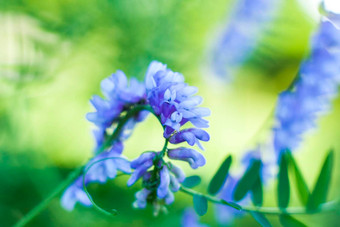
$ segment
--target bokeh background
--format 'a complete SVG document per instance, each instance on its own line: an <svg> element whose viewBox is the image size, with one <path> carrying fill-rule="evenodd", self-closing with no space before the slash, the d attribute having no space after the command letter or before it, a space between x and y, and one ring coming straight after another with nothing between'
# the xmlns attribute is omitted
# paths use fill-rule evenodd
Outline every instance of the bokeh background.
<svg viewBox="0 0 340 227"><path fill-rule="evenodd" d="M272 114L279 93L287 88L296 75L302 58L308 55L310 38L318 23L317 1L285 0L268 28L262 33L255 49L231 80L224 80L215 76L210 67L211 50L227 23L234 1L230 0L205 1L201 0L99 0L48 0L44 1L22 0L1 0L0 6L0 226L11 226L45 197L76 167L85 163L91 157L94 145L91 131L93 127L85 118L85 114L93 109L88 102L92 94L100 94L99 85L101 80L119 69L142 80L147 67L151 60L158 60L167 64L173 70L183 73L187 82L199 88L199 94L205 99L204 106L211 108L212 114L209 118L211 141L205 144L207 165L195 171L182 164L188 175L197 174L204 180L197 189L205 192L208 182L226 155L233 154L234 158L233 170L237 171L241 155L248 149L255 148L259 143L268 140L273 121ZM140 187L139 183L129 189L125 186L127 177L120 177L104 185L90 184L89 189L95 200L104 207L118 209L119 217L107 218L93 209L77 205L73 212L67 212L61 208L59 198L55 198L44 212L31 222L32 226L179 226L183 210L192 204L190 197L180 192L176 193L176 202L169 207L169 214L153 217L151 208L144 210L136 210L132 208L135 193ZM336 162L329 199L339 197L340 169L336 166L339 161L340 139L340 99L335 99L333 110L318 121L318 127L305 137L305 142L295 154L310 187L314 184L327 150L332 146L336 152ZM138 125L131 139L127 141L124 154L131 159L143 151L152 149L159 150L163 144L161 128L151 116L145 123ZM332 213L310 216L297 217L309 226L335 226L340 216ZM266 187L265 205L276 206L275 180ZM218 226L214 218L214 205L209 203L209 212L200 220L212 226ZM235 221L234 226L258 226L249 215ZM293 190L291 206L300 205ZM273 224L278 224L277 217L268 217Z"/></svg>

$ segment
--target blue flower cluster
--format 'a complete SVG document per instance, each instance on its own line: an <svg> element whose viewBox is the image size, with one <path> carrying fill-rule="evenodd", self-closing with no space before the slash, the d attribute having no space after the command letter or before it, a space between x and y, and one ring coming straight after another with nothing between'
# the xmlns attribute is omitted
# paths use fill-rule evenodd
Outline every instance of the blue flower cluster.
<svg viewBox="0 0 340 227"><path fill-rule="evenodd" d="M280 0L238 0L234 8L227 28L222 35L221 40L217 44L212 57L212 65L216 74L223 77L229 77L233 70L240 66L249 56L252 51L255 47L260 35L274 16L277 9L278 9L281 2Z"/></svg>
<svg viewBox="0 0 340 227"><path fill-rule="evenodd" d="M208 127L208 122L202 118L210 115L209 109L197 106L202 103L202 98L198 96L192 96L197 92L197 88L189 86L184 83L184 78L182 74L167 69L166 65L156 62L152 62L149 67L146 74L145 82L147 97L147 103L151 106L155 113L159 118L164 128L163 136L172 144L177 144L185 142L192 146L196 144L203 149L199 141L207 141L210 139L208 133L201 129ZM185 176L181 170L170 162L165 162L163 158L166 151L168 158L176 160L182 160L188 162L191 167L195 169L205 164L205 158L200 153L193 149L181 147L174 149L170 149L160 152L150 152L144 153L138 158L131 162L131 167L135 170L128 182L128 186L134 184L139 178L143 178L143 184L144 188L136 194L136 199L134 206L138 208L144 208L148 202L157 203L159 199L164 200L165 204L171 204L174 200L173 192L179 191L180 183L184 180ZM180 130L183 125L190 121L196 128L192 128ZM153 166L153 170L148 170Z"/></svg>
<svg viewBox="0 0 340 227"><path fill-rule="evenodd" d="M208 128L208 122L202 118L210 115L210 111L208 108L198 107L202 102L202 98L199 96L193 96L197 91L196 87L189 86L184 83L184 78L182 74L175 72L173 72L164 65L158 62L152 62L147 71L145 81L147 95L147 99L157 115L159 115L162 123L165 127L164 132L164 137L169 138L174 133L179 131L181 126L189 121L198 128ZM187 132L186 135L191 134L197 138L206 141L210 138L201 131L197 129ZM183 133L177 139L171 140L174 144L180 139L185 137L192 141L193 137L183 135Z"/></svg>
<svg viewBox="0 0 340 227"><path fill-rule="evenodd" d="M294 150L299 144L302 138L303 133L315 126L315 122L319 114L329 111L332 98L337 95L337 91L340 81L340 31L337 26L340 19L340 15L332 13L329 18L323 18L318 31L313 40L312 45L312 50L309 58L302 63L299 74L299 78L294 85L293 89L282 92L279 97L276 112L276 125L274 128L274 148L277 154L275 160L264 163L262 158L257 151L251 151L246 153L242 162L242 166L248 166L251 160L255 159L259 159L263 162L261 173L262 180L265 184L273 175L272 167L275 166L277 158L282 151L287 149ZM230 224L234 218L244 213L226 206L216 205L216 219L222 224ZM230 175L228 179L218 197L228 201L232 200L233 191L239 180L238 175ZM239 204L244 205L250 202L249 194Z"/></svg>
<svg viewBox="0 0 340 227"><path fill-rule="evenodd" d="M336 28L332 22L325 20L321 22L318 32L313 39L311 53L309 58L302 63L299 73L299 78L295 84L294 89L285 91L280 94L276 111L276 124L274 128L274 146L277 154L287 149L292 151L296 149L300 143L305 132L314 127L318 116L323 113L329 110L331 106L331 101L337 94L337 89L340 82L340 30Z"/></svg>
<svg viewBox="0 0 340 227"><path fill-rule="evenodd" d="M194 169L204 165L205 159L202 154L193 149L181 147L173 149L167 149L168 142L175 144L186 142L191 146L196 145L203 150L200 141L209 141L209 134L201 128L208 128L208 122L202 118L210 115L209 109L197 106L202 103L202 98L194 95L198 89L184 84L184 77L179 73L170 71L164 64L155 61L150 64L145 77L145 85L134 79L128 81L123 71L118 71L108 78L103 80L101 84L101 89L105 98L95 96L90 100L96 111L87 114L87 119L98 127L93 131L96 143L95 156L85 167L85 185L93 182L104 183L109 179L114 179L118 170L127 174L132 174L127 184L131 186L142 177L143 183L143 189L136 193L136 200L133 205L137 208L145 208L148 203L160 208L162 203L169 204L174 201L173 193L179 190L180 184L185 178L183 171L178 167L163 159L166 154L170 159L186 161ZM160 121L164 129L163 135L166 140L166 145L161 152L144 152L136 159L131 162L122 156L123 148L123 142L130 136L136 123L144 120L148 113L145 108L127 119L117 138L110 140L109 133L116 130L122 118L127 116L129 111L138 106L150 106L151 111ZM87 206L92 205L83 188L82 175L64 192L61 202L63 207L68 210L72 210L77 202ZM182 126L190 121L196 127L181 130Z"/></svg>

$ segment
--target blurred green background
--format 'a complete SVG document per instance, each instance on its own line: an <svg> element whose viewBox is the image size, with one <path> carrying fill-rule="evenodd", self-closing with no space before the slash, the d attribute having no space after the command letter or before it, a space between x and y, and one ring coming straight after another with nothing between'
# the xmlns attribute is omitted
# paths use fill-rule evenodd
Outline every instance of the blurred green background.
<svg viewBox="0 0 340 227"><path fill-rule="evenodd" d="M183 73L187 82L199 88L199 93L204 99L204 105L213 111L209 118L211 141L205 144L207 165L195 171L179 163L188 174L202 175L203 183L197 190L205 191L209 180L224 157L232 153L237 163L245 151L269 139L272 125L271 113L275 105L278 93L288 87L295 76L301 59L308 54L310 37L317 24L317 20L306 13L303 6L295 0L285 0L268 28L262 33L257 46L253 53L229 83L221 81L213 75L208 63L211 49L226 24L231 5L236 1L226 0L205 1L201 0L100 0L48 0L44 1L22 0L1 0L0 6L0 226L11 226L45 197L62 181L73 168L83 164L91 157L94 144L91 132L92 126L84 117L92 109L88 101L93 94L100 94L99 85L101 80L119 69L142 80L147 67L151 60L158 60L167 64L173 70ZM186 206L190 206L192 198L180 192L176 193L176 202L169 207L169 214L153 217L151 208L144 210L136 210L132 208L135 192L141 188L139 184L130 188L125 187L127 178L122 177L103 185L90 185L89 189L95 200L105 208L118 208L119 216L110 219L89 208L78 206L71 213L62 209L58 198L54 199L47 209L31 222L30 226L127 226L179 226L182 213ZM332 112L320 119L318 129L308 134L303 145L296 156L311 188L313 186L327 149L334 147L336 151L340 150L340 100L336 99ZM139 125L131 138L126 144L124 154L131 159L143 151L152 149L159 150L163 143L161 129L156 120L150 117L145 123ZM331 214L297 217L309 226L336 226L339 215ZM269 185L265 194L265 205L276 206L275 182ZM338 189L340 168L335 168L329 199L339 196ZM209 213L202 218L202 222L215 226L213 204L209 204ZM235 226L257 226L250 216L235 220ZM293 190L291 205L300 205ZM272 222L278 224L277 217L268 217ZM239 165L233 165L233 171L237 171Z"/></svg>

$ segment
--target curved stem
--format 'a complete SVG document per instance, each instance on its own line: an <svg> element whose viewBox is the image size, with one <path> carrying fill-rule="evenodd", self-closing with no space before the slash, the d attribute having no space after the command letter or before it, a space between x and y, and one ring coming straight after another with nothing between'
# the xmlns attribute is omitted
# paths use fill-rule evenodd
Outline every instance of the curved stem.
<svg viewBox="0 0 340 227"><path fill-rule="evenodd" d="M166 150L167 152L167 148L169 140L170 139L166 139L163 147L160 153L160 157L164 157Z"/></svg>
<svg viewBox="0 0 340 227"><path fill-rule="evenodd" d="M339 200L336 200L329 202L321 204L319 208L314 210L308 210L307 211L305 207L290 207L285 209L281 209L276 207L259 207L241 206L232 202L228 202L213 196L212 196L198 192L192 189L181 186L180 189L183 192L190 195L200 195L204 197L208 200L215 203L225 205L233 208L239 210L247 212L256 212L269 215L275 215L286 214L293 215L312 214L317 213L334 211L336 210L338 205L339 205Z"/></svg>
<svg viewBox="0 0 340 227"><path fill-rule="evenodd" d="M118 213L116 209L112 209L111 212L109 212L102 208L98 205L95 203L87 189L85 180L87 172L92 168L92 166L98 163L106 160L115 159L121 159L125 160L124 158L120 157L108 157L110 158L105 158L95 161L85 168L82 179L83 188L88 198L91 202L94 207L100 212L105 214L106 215L110 216L114 216ZM126 173L121 173L123 174L116 175L115 178L125 174ZM126 174L128 174L127 172Z"/></svg>

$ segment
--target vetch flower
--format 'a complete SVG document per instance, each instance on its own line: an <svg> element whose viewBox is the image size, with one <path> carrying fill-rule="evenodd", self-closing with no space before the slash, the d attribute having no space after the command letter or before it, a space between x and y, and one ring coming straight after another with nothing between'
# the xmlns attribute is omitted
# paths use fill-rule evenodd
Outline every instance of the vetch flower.
<svg viewBox="0 0 340 227"><path fill-rule="evenodd" d="M195 150L189 148L179 147L181 148L171 149L168 152L168 156L170 159L179 160L185 161L188 162L191 167L191 168L195 169L204 165L205 165L205 161L206 163L204 156Z"/></svg>
<svg viewBox="0 0 340 227"><path fill-rule="evenodd" d="M273 131L274 135L274 146L277 154L287 149L293 151L297 148L301 141L304 133L312 128L316 126L316 121L319 115L330 110L332 100L337 94L337 89L340 82L340 30L335 27L332 23L326 20L321 22L319 29L314 38L312 44L312 50L309 58L304 61L300 67L299 78L295 84L294 89L285 91L280 94L275 114L276 118L276 123Z"/></svg>
<svg viewBox="0 0 340 227"><path fill-rule="evenodd" d="M201 129L193 128L189 128L191 129L185 129L180 131L171 137L170 136L169 142L173 144L176 144L181 143L185 141L191 146L195 145L196 144L203 150L204 150L202 146L199 141L209 141L210 137L208 133L205 131Z"/></svg>
<svg viewBox="0 0 340 227"><path fill-rule="evenodd" d="M104 99L96 95L95 94L91 100L91 102L97 112L92 112L87 114L87 119L92 122L96 125L101 129L105 129L111 126L114 121L116 121L126 106L128 106L140 102L145 99L146 95L144 85L133 78L131 79L129 85L125 74L119 70L118 71L102 81L101 84L101 89L106 99Z"/></svg>
<svg viewBox="0 0 340 227"><path fill-rule="evenodd" d="M208 108L198 107L202 102L202 98L194 95L198 89L184 84L184 77L179 73L170 71L164 64L154 61L150 65L147 71L144 85L133 79L129 83L123 71L118 71L110 77L103 80L101 84L101 89L106 99L94 96L91 101L96 111L87 114L87 119L95 124L98 128L93 131L96 144L95 151L96 155L86 166L85 171L86 175L84 179L86 184L93 182L103 183L110 179L115 178L118 170L131 175L126 185L131 186L141 179L143 188L135 194L136 200L132 205L137 208L145 208L147 204L153 204L155 214L166 209L163 204L171 204L174 200L174 193L180 189L180 183L184 181L185 175L181 169L171 163L164 160L165 154L171 159L188 161L192 168L197 168L206 164L203 155L192 149L186 148L180 148L169 150L167 146L169 142L175 144L186 142L192 146L196 144L202 149L200 141L209 141L209 134L200 128L208 128L208 121L202 118L211 114ZM149 110L158 118L164 129L163 135L166 139L163 149L158 152L149 151L143 153L136 159L130 162L122 156L123 148L123 143L131 134L137 122L143 121L147 115ZM64 194L71 203L64 205L71 209L77 201L91 205L87 200L83 198L84 192L81 184L73 184ZM182 126L189 121L196 127L182 130Z"/></svg>
<svg viewBox="0 0 340 227"><path fill-rule="evenodd" d="M131 168L135 169L128 181L127 185L130 186L132 185L147 172L148 169L153 166L153 160L156 155L156 153L154 152L147 152L140 155L140 157L136 159L131 162Z"/></svg>

